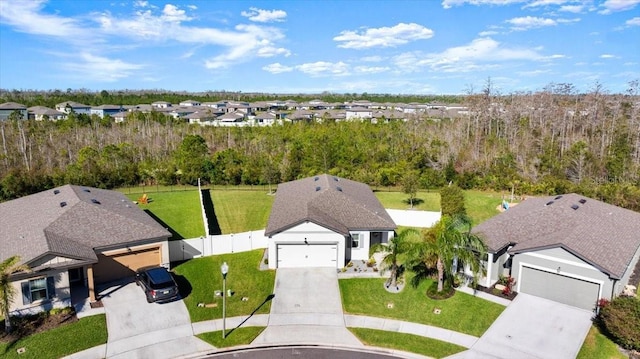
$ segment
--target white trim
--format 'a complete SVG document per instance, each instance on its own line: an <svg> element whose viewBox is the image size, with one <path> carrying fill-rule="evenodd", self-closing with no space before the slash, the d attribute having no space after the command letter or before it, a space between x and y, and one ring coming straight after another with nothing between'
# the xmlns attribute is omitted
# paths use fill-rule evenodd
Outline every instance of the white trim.
<svg viewBox="0 0 640 359"><path fill-rule="evenodd" d="M491 286L491 278L493 262L493 253L488 253L487 264L487 270L486 281L486 285L485 285L487 288Z"/></svg>
<svg viewBox="0 0 640 359"><path fill-rule="evenodd" d="M553 262L557 262L574 266L584 268L601 272L600 270L589 264L578 262L571 261L566 259L559 258L543 254L531 252L521 252L519 256L527 255L538 258L548 260Z"/></svg>
<svg viewBox="0 0 640 359"><path fill-rule="evenodd" d="M536 265L527 263L519 262L519 269L517 283L517 292L521 292L520 291L522 272L523 267L540 270L551 273L585 281L599 285L598 299L602 298L602 293L604 281L565 272Z"/></svg>

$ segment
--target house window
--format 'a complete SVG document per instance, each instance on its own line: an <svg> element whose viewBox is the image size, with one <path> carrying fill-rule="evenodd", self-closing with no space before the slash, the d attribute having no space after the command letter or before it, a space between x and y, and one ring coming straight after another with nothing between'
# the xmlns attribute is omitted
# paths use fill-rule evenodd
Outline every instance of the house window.
<svg viewBox="0 0 640 359"><path fill-rule="evenodd" d="M352 245L350 246L353 248L360 248L361 240L362 238L362 234L360 233L355 233L351 234Z"/></svg>
<svg viewBox="0 0 640 359"><path fill-rule="evenodd" d="M38 301L46 300L50 299L54 296L55 292L55 286L53 277L48 277L46 278L41 278L33 279L28 281L22 282L22 286L23 304L29 304Z"/></svg>

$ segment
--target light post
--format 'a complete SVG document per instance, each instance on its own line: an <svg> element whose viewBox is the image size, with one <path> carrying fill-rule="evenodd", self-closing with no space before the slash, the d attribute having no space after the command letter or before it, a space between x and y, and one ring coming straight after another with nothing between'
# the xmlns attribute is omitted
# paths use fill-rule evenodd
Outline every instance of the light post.
<svg viewBox="0 0 640 359"><path fill-rule="evenodd" d="M229 267L226 262L223 262L223 263L220 268L221 268L221 272L223 277L223 290L222 294L223 298L223 306L222 310L223 316L223 339L227 338L226 337L226 278L229 268Z"/></svg>

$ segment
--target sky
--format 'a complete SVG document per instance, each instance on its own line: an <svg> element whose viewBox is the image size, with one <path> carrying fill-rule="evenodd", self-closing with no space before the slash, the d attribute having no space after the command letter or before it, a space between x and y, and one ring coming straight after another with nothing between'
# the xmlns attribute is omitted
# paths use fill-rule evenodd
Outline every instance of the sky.
<svg viewBox="0 0 640 359"><path fill-rule="evenodd" d="M640 80L640 0L377 0L290 0L286 1L204 0L132 1L110 0L0 0L0 88L8 90L51 90L84 89L99 91L160 89L174 91L233 91L287 94L298 93L353 93L451 95L480 92L489 82L494 92L503 94L541 90L551 84L572 84L577 92L588 92L598 86L611 93L624 93L632 80Z"/></svg>

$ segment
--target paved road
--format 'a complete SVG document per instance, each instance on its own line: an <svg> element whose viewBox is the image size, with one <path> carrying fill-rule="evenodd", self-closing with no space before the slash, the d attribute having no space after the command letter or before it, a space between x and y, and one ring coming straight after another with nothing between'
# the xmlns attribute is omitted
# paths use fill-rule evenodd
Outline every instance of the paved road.
<svg viewBox="0 0 640 359"><path fill-rule="evenodd" d="M258 359L298 359L302 358L307 359L324 359L328 358L335 359L386 359L407 358L407 356L397 356L389 354L369 351L358 351L346 349L311 347L288 347L286 348L262 348L242 350L208 355L200 358L232 359L233 358Z"/></svg>

